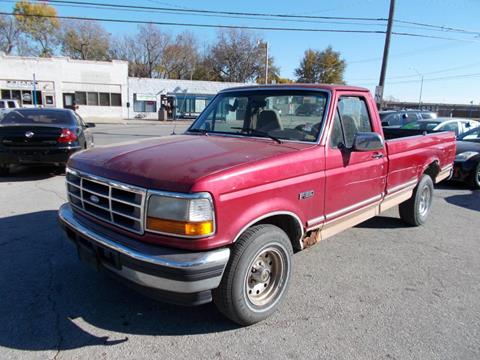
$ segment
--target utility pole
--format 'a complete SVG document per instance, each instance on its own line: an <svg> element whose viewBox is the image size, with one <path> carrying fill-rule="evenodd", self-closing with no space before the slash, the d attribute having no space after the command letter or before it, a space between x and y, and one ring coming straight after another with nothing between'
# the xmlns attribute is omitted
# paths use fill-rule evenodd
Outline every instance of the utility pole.
<svg viewBox="0 0 480 360"><path fill-rule="evenodd" d="M390 5L388 21L384 49L383 58L381 71L379 84L375 92L377 103L379 110L381 109L383 102L383 94L386 74L391 35L394 17L395 0L390 0Z"/></svg>

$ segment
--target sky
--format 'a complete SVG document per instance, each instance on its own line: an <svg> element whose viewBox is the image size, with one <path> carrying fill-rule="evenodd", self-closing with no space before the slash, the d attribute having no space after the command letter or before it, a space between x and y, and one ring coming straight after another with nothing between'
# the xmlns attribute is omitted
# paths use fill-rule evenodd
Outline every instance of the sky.
<svg viewBox="0 0 480 360"><path fill-rule="evenodd" d="M421 98L421 102L432 102L480 104L480 0L396 0L395 19L462 29L479 33L460 33L443 30L431 31L424 27L398 22L394 23L393 31L411 33L448 38L440 39L392 35L384 94L385 98L392 97L401 101L420 101L421 76L424 80ZM260 30L254 32L268 42L270 53L280 68L281 76L295 79L294 70L299 64L307 48L322 50L330 45L339 52L347 64L344 78L348 84L366 87L373 91L379 80L385 38L383 34L330 33ZM236 1L206 0L202 1L188 0L139 0L135 1L85 0L90 2L188 9L197 9L240 12L318 16L388 18L390 0L346 0L342 1L306 0L285 1L275 0L250 0ZM319 19L286 21L268 21L260 19L246 19L161 13L152 11L130 12L110 9L82 8L53 4L59 15L125 19L131 20L274 27L374 30L385 30L386 22L365 21L361 24L340 24ZM161 26L161 29L174 35L185 30L191 31L203 46L215 39L217 30L213 28L198 28L182 26ZM136 24L102 23L107 31L114 35L133 33L138 29ZM0 11L11 11L14 1L0 0Z"/></svg>

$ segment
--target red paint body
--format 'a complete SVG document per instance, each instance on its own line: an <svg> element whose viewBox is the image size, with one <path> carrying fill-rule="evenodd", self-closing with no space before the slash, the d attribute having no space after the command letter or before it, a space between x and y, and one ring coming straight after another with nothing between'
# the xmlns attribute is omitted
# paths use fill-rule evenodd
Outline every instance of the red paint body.
<svg viewBox="0 0 480 360"><path fill-rule="evenodd" d="M342 95L363 96L367 101L374 131L383 136L380 119L374 102L368 90L344 86L303 85L306 89L315 88L330 91L329 107L319 144L287 142L280 144L268 139L229 137L225 136L181 135L100 148L80 153L71 158L69 166L78 170L152 190L159 190L188 193L207 191L214 199L216 214L216 233L211 237L200 239L183 239L155 234L136 235L126 231L115 229L141 241L194 250L206 250L231 244L245 226L266 214L277 212L291 212L300 219L305 231L319 222L324 215L331 214L376 196L387 196L390 189L419 178L425 169L435 161L441 169L453 163L455 155L455 135L447 132L389 140L382 151L384 158L372 159L372 152L352 152L346 164L340 150L327 146L338 98ZM315 195L303 200L299 200L299 193L313 190ZM290 86L277 86L286 90Z"/></svg>

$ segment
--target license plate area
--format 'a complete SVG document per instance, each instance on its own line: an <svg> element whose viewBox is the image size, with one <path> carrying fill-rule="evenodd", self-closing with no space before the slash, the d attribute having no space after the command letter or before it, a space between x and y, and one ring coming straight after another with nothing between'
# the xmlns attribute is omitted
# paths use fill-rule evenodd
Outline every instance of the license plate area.
<svg viewBox="0 0 480 360"><path fill-rule="evenodd" d="M97 271L98 271L102 264L104 264L117 269L121 269L121 266L119 256L116 252L104 247L96 245L80 237L77 243L77 250L80 260L84 262L92 268Z"/></svg>

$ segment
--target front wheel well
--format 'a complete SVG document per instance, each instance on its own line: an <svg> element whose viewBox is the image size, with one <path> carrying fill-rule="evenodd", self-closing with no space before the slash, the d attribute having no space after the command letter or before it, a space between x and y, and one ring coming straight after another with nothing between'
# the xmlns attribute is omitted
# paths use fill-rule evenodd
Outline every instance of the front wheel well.
<svg viewBox="0 0 480 360"><path fill-rule="evenodd" d="M298 219L292 215L286 214L280 214L276 215L273 215L266 218L260 220L251 226L262 224L270 224L278 227L286 233L290 240L294 251L298 251L302 250L301 242L303 235L303 228L301 224L299 219Z"/></svg>
<svg viewBox="0 0 480 360"><path fill-rule="evenodd" d="M435 183L436 178L440 172L440 169L439 162L436 160L434 161L428 165L423 174L430 176L433 182Z"/></svg>

